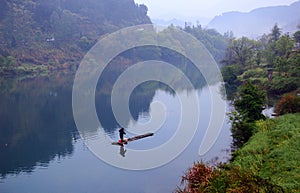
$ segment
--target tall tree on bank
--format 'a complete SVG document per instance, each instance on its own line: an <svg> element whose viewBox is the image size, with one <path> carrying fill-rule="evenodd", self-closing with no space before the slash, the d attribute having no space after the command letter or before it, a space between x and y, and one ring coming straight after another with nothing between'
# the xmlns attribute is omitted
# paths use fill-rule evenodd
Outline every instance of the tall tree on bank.
<svg viewBox="0 0 300 193"><path fill-rule="evenodd" d="M255 127L254 125L255 121L265 118L262 112L264 108L265 104L265 99L266 95L265 92L261 91L258 87L254 85L249 81L246 81L239 89L238 94L234 101L235 111L231 113L230 118L232 122L232 135L234 139L234 146L240 147L249 140L253 133Z"/></svg>

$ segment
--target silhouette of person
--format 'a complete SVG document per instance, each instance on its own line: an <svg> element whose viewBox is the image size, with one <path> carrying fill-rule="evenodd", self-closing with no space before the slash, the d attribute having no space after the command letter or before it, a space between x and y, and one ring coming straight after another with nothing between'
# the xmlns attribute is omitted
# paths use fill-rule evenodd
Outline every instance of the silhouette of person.
<svg viewBox="0 0 300 193"><path fill-rule="evenodd" d="M125 133L124 128L122 128L119 130L119 134L121 142L125 141L124 140L124 133L126 136L126 131Z"/></svg>

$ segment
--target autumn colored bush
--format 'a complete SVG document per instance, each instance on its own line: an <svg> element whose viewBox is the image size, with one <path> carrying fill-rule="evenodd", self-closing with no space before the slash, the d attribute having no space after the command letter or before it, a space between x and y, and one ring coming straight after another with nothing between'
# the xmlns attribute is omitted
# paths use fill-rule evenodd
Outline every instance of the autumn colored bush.
<svg viewBox="0 0 300 193"><path fill-rule="evenodd" d="M207 165L202 162L198 162L192 167L187 172L182 178L182 185L186 186L182 189L177 188L176 193L221 193L225 192L234 193L247 193L249 192L254 193L265 192L269 192L280 193L285 191L279 186L272 184L269 179L264 179L254 174L239 167L231 167L228 165L224 165L216 167L212 167Z"/></svg>
<svg viewBox="0 0 300 193"><path fill-rule="evenodd" d="M300 112L300 97L294 94L287 94L282 97L275 110L275 113L279 115L281 115L289 113L295 113Z"/></svg>
<svg viewBox="0 0 300 193"><path fill-rule="evenodd" d="M183 190L179 190L179 189L175 192L180 193L197 193L200 191L206 192L204 191L209 188L210 184L218 174L219 173L214 170L214 168L207 165L202 162L197 162L199 163L195 163L193 167L189 169L188 170L184 176L182 178L182 182L181 180L182 185L186 185L184 189Z"/></svg>

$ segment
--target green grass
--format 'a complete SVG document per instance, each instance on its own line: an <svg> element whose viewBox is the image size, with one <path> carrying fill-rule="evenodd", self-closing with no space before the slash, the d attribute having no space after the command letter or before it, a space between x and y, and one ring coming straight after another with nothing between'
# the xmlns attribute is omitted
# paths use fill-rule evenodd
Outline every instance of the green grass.
<svg viewBox="0 0 300 193"><path fill-rule="evenodd" d="M181 189L177 188L176 193L182 193L197 192L210 193L214 192L218 193L233 192L259 192L263 193L276 192L300 192L300 113L296 114L287 114L275 119L269 119L256 122L256 128L255 133L245 145L233 154L233 158L230 163L225 164L221 164L216 168L202 162L195 163L193 167L189 169L183 177L181 182L186 185Z"/></svg>
<svg viewBox="0 0 300 193"><path fill-rule="evenodd" d="M253 174L265 179L270 179L272 183L283 187L286 192L300 192L300 114L288 114L273 120L269 120L257 122L257 133L251 137L251 138L245 146L236 152L234 160L230 165L232 167L237 166L244 170L251 171Z"/></svg>

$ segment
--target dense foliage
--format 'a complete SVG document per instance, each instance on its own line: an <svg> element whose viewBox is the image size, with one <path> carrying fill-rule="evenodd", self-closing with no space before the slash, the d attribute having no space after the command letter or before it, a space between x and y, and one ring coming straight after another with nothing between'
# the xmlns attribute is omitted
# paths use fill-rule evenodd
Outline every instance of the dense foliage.
<svg viewBox="0 0 300 193"><path fill-rule="evenodd" d="M235 89L244 81L250 80L261 88L267 91L271 95L280 95L297 90L300 86L300 52L298 40L298 35L299 31L292 36L288 34L282 34L279 27L276 24L269 35L264 35L258 40L254 40L244 37L236 39L237 38L232 38L230 42L230 46L228 47L224 58L222 62L224 66L222 70L224 80L228 89L228 94L233 94L232 89Z"/></svg>
<svg viewBox="0 0 300 193"><path fill-rule="evenodd" d="M246 81L243 85L239 87L239 91L237 96L234 101L235 111L230 113L230 120L232 121L232 125L231 129L233 138L233 145L236 147L240 147L249 140L253 133L255 121L265 118L261 111L264 109L265 103L265 94L262 90L261 92L258 87L254 85L249 81Z"/></svg>
<svg viewBox="0 0 300 193"><path fill-rule="evenodd" d="M265 105L265 98L261 91L268 93L269 98L273 98L282 95L286 93L293 92L294 98L285 96L277 106L276 112L279 114L290 113L294 113L299 111L298 98L295 94L300 87L300 50L297 41L297 31L294 35L295 39L288 34L282 35L277 23L273 28L270 34L264 36L258 40L254 40L244 37L238 39L232 38L224 58L222 62L224 65L222 69L222 73L229 98L234 100L234 106L236 111L232 112L230 117L232 122L232 133L235 145L241 147L251 137L254 126L254 121L264 118L261 113Z"/></svg>
<svg viewBox="0 0 300 193"><path fill-rule="evenodd" d="M247 119L250 121L254 121L265 118L262 114L262 110L264 109L265 101L265 94L262 90L261 92L258 87L254 85L249 81L246 81L240 88L239 94L237 98L234 102L234 105L237 112L241 115L243 119Z"/></svg>
<svg viewBox="0 0 300 193"><path fill-rule="evenodd" d="M107 33L115 31L123 27L141 24L152 23L147 15L147 6L135 4L134 0L70 0L56 0L52 1L42 0L11 0L13 1L4 0L0 2L2 10L0 16L0 68L10 66L4 70L0 70L1 74L13 74L20 71L19 66L24 66L30 71L34 70L32 65L46 66L50 70L55 68L62 69L71 69L76 67L86 51L92 46L99 37Z"/></svg>
<svg viewBox="0 0 300 193"><path fill-rule="evenodd" d="M189 33L199 40L206 48L214 58L218 64L224 58L226 49L228 47L229 41L229 34L221 35L220 33L213 29L206 29L201 27L203 26L199 25L195 26L189 26L187 24L183 30L188 33Z"/></svg>

